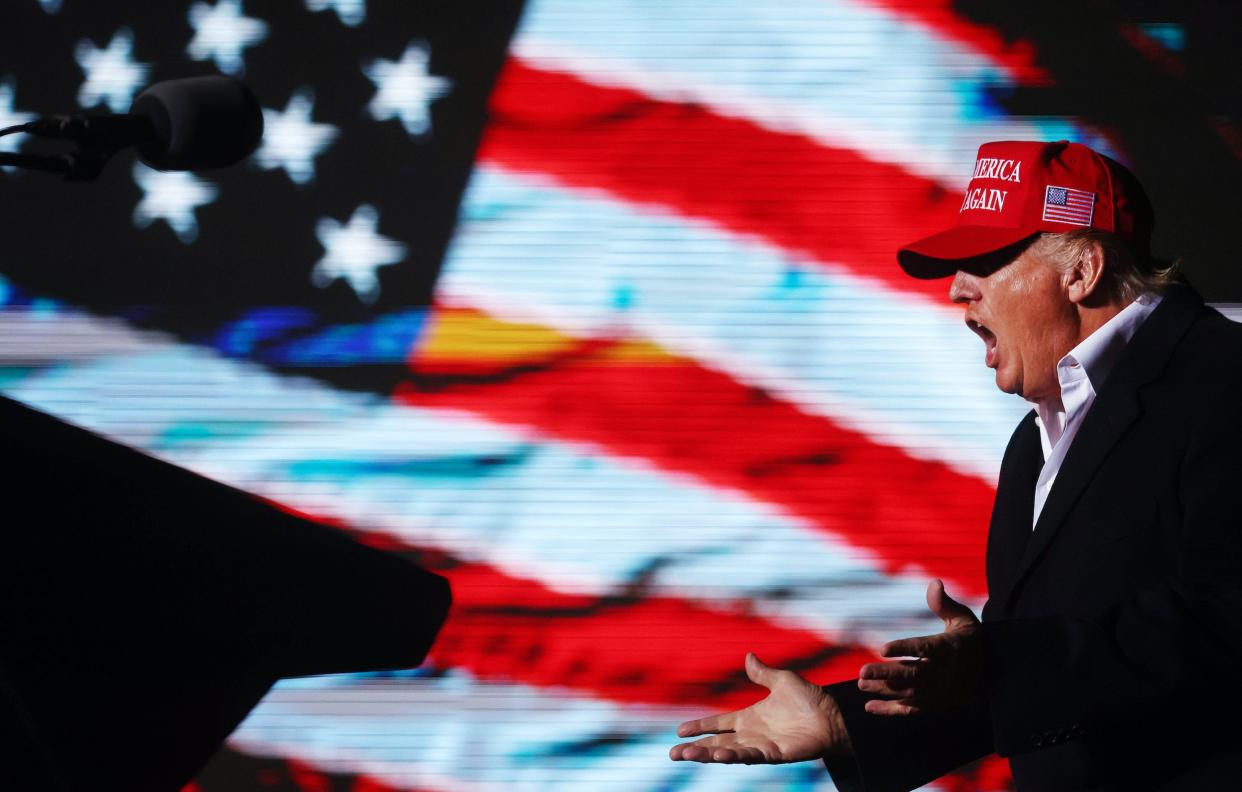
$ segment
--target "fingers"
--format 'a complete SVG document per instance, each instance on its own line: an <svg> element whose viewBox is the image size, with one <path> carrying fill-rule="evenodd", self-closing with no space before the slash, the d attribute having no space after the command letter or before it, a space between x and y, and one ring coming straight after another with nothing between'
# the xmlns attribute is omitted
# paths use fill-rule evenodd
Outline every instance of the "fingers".
<svg viewBox="0 0 1242 792"><path fill-rule="evenodd" d="M679 737L688 737L732 731L737 717L737 712L732 712L688 721L678 726L677 733Z"/></svg>
<svg viewBox="0 0 1242 792"><path fill-rule="evenodd" d="M978 619L971 610L948 595L941 579L934 579L928 586L926 597L928 608L945 623L947 630L956 626L977 623Z"/></svg>
<svg viewBox="0 0 1242 792"><path fill-rule="evenodd" d="M864 692L892 698L910 698L914 692L914 682L878 680L863 680L859 679L858 689Z"/></svg>
<svg viewBox="0 0 1242 792"><path fill-rule="evenodd" d="M724 764L738 763L751 764L765 762L766 758L758 748L737 746L728 748L718 748L713 751L710 761Z"/></svg>
<svg viewBox="0 0 1242 792"><path fill-rule="evenodd" d="M759 748L740 744L735 741L731 735L717 735L693 742L676 745L669 752L670 759L677 761L691 761L705 763L754 763L767 762L767 758Z"/></svg>
<svg viewBox="0 0 1242 792"><path fill-rule="evenodd" d="M862 666L860 670L860 680L912 680L918 677L925 662L915 659L872 663Z"/></svg>
<svg viewBox="0 0 1242 792"><path fill-rule="evenodd" d="M731 712L687 721L678 726L677 733L679 737L692 737L705 734L716 734L733 731L740 711ZM745 667L748 677L755 683L766 687L770 686L773 675L778 671L767 666L752 653L748 653L745 659ZM700 740L693 744L701 747L705 741ZM675 746L674 751L679 751L687 746ZM704 758L693 758L692 761L709 761ZM694 750L695 757L700 756L701 752ZM679 758L670 752L670 758Z"/></svg>
<svg viewBox="0 0 1242 792"><path fill-rule="evenodd" d="M671 748L669 754L670 759L674 761L707 761L711 754L710 749L693 743L677 744Z"/></svg>
<svg viewBox="0 0 1242 792"><path fill-rule="evenodd" d="M753 652L749 652L746 656L744 665L748 678L753 682L770 689L773 683L772 677L776 670L768 666L759 659Z"/></svg>
<svg viewBox="0 0 1242 792"><path fill-rule="evenodd" d="M739 711L735 711L718 715L687 721L679 725L676 733L681 737L687 737L733 731ZM752 653L747 653L745 660L745 670L751 681L769 688L776 670L769 667Z"/></svg>
<svg viewBox="0 0 1242 792"><path fill-rule="evenodd" d="M942 579L933 579L929 584L926 591L926 602L929 609L939 617L946 595Z"/></svg>
<svg viewBox="0 0 1242 792"><path fill-rule="evenodd" d="M858 687L861 691L898 698L907 698L911 696L915 684L926 662L918 660L902 660L880 663L865 664L860 670Z"/></svg>
<svg viewBox="0 0 1242 792"><path fill-rule="evenodd" d="M933 636L923 636L897 640L885 644L881 649L881 657L902 657L925 658L933 654L939 643L944 640L938 635Z"/></svg>
<svg viewBox="0 0 1242 792"><path fill-rule="evenodd" d="M946 632L938 635L921 636L893 641L884 645L881 650L881 655L885 657L911 657L926 658L935 654L937 650L945 648L953 639L945 634L956 629L978 624L978 620L970 609L950 597L945 590L943 582L938 579L933 579L928 587L926 596L928 608L945 622Z"/></svg>
<svg viewBox="0 0 1242 792"><path fill-rule="evenodd" d="M904 699L895 701L877 699L866 702L864 706L866 713L885 716L908 716L918 714L922 711L917 706Z"/></svg>

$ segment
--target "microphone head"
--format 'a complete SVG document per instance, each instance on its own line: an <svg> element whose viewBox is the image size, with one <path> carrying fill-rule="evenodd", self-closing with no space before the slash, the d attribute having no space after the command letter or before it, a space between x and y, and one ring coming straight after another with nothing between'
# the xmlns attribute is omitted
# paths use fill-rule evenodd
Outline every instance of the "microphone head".
<svg viewBox="0 0 1242 792"><path fill-rule="evenodd" d="M259 103L251 91L241 82L225 76L215 75L157 82L137 95L130 109L130 115L146 118L155 131L138 144L139 157L146 164L158 170L199 170L225 167L244 159L257 148L263 133L263 116Z"/></svg>

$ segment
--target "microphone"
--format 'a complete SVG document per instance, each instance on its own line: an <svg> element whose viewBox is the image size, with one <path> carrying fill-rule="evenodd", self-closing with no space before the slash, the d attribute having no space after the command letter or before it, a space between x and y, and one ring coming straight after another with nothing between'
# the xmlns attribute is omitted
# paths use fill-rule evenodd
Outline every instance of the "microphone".
<svg viewBox="0 0 1242 792"><path fill-rule="evenodd" d="M140 156L144 163L159 170L195 170L225 167L248 157L258 147L263 131L263 115L257 99L243 83L232 78L217 75L158 82L135 97L129 115L148 119L154 130L154 136L137 142Z"/></svg>
<svg viewBox="0 0 1242 792"><path fill-rule="evenodd" d="M75 155L59 158L25 157L26 161L9 163L63 172L69 179L94 180L113 153L130 146L136 147L141 161L158 170L204 170L224 167L240 161L256 149L262 137L263 119L261 108L253 93L241 82L225 76L215 75L163 81L153 84L135 97L128 114L59 116L40 119L13 129L46 138L70 140L77 148Z"/></svg>

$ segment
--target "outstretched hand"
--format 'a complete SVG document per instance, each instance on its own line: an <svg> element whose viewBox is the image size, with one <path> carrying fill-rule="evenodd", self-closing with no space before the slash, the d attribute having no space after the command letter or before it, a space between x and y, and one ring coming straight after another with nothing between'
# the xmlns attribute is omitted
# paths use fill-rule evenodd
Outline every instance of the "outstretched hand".
<svg viewBox="0 0 1242 792"><path fill-rule="evenodd" d="M850 753L849 738L835 701L818 686L810 683L793 671L771 668L751 653L746 656L745 669L750 680L771 690L769 695L752 706L732 712L685 722L678 727L679 737L711 736L674 746L670 751L670 759L712 763L787 763L821 758L827 753Z"/></svg>
<svg viewBox="0 0 1242 792"><path fill-rule="evenodd" d="M927 590L928 608L943 620L946 629L940 634L898 640L886 644L881 651L882 656L901 659L864 665L860 670L859 689L886 697L866 702L865 711L881 715L911 715L927 710L945 709L963 704L977 694L982 683L982 640L979 621L970 609L949 597L939 579L932 581Z"/></svg>

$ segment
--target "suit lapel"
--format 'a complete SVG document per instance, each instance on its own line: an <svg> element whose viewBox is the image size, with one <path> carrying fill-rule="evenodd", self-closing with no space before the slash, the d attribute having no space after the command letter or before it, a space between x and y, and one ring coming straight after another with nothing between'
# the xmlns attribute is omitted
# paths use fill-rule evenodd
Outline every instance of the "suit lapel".
<svg viewBox="0 0 1242 792"><path fill-rule="evenodd" d="M1159 376L1182 337L1203 310L1202 300L1187 286L1172 286L1158 307L1136 332L1085 417L1057 476L1036 526L1020 557L1010 585L1005 593L1006 609L1010 606L1009 599L1055 537L1081 495L1114 446L1141 414L1138 390Z"/></svg>
<svg viewBox="0 0 1242 792"><path fill-rule="evenodd" d="M1017 567L1015 583L1023 577L1059 531L1067 515L1113 447L1140 414L1136 392L1109 389L1108 398L1103 392L1098 396L1084 420L1064 461Z"/></svg>
<svg viewBox="0 0 1242 792"><path fill-rule="evenodd" d="M990 595L986 613L988 619L1002 615L991 611L1002 606L1013 580L1016 567L1030 538L1034 507L1034 492L1039 472L1043 463L1039 431L1032 411L1019 426L1008 447L1002 464L988 536L987 557L987 576Z"/></svg>

